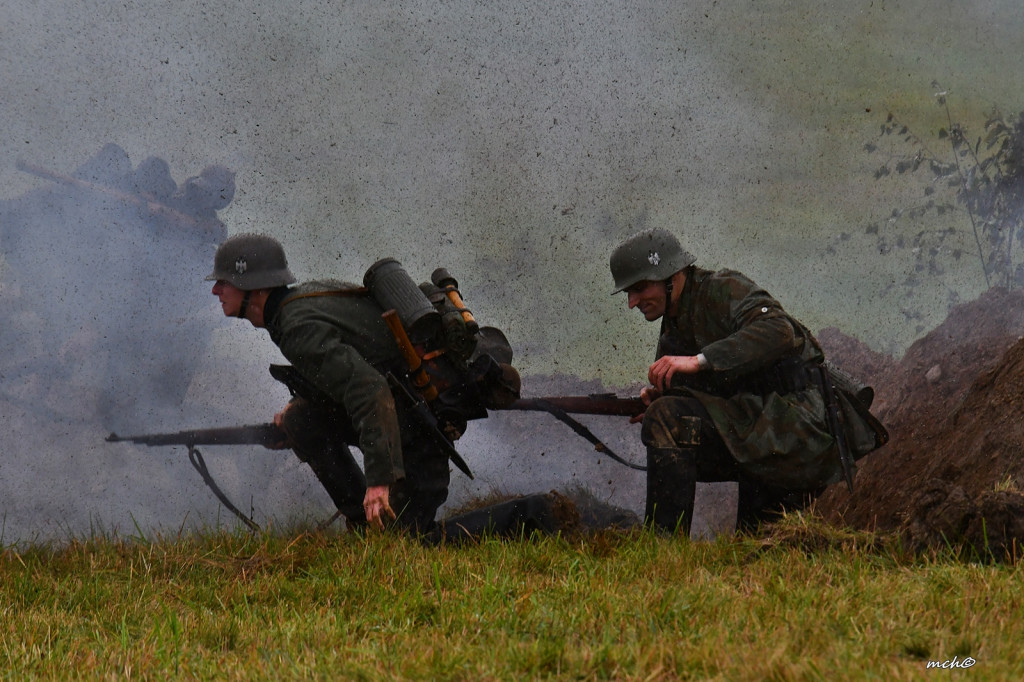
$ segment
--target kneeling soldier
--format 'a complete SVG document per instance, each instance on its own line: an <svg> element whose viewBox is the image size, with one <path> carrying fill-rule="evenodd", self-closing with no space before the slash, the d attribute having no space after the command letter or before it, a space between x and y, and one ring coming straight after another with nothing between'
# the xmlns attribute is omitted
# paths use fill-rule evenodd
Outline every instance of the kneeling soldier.
<svg viewBox="0 0 1024 682"><path fill-rule="evenodd" d="M739 522L744 525L755 523L765 511L792 503L800 504L819 494L827 485L852 476L852 462L886 441L885 431L851 392L833 390L833 381L823 364L825 355L813 335L771 296L743 274L730 270L710 271L694 266L695 259L665 230L648 230L630 237L613 252L609 262L617 293L626 291L629 309L637 308L648 322L662 321L655 362L648 369L649 386L641 394L648 407L643 417L642 440L647 447L646 521L658 527L688 533L693 514L696 481L739 481Z"/></svg>

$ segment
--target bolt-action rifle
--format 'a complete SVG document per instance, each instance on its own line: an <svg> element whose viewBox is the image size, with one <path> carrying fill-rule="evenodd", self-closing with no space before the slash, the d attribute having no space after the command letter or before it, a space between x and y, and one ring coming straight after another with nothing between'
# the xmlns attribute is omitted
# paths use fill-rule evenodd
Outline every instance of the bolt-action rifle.
<svg viewBox="0 0 1024 682"><path fill-rule="evenodd" d="M645 472L646 467L629 462L616 454L584 425L572 417L569 413L611 416L622 416L633 417L641 414L647 409L641 398L622 398L610 393L582 396L568 396L529 398L522 398L501 409L519 411L542 411L547 412L568 426L576 433L593 444L596 450L629 468Z"/></svg>
<svg viewBox="0 0 1024 682"><path fill-rule="evenodd" d="M190 215L166 204L147 193L131 194L109 187L59 173L20 159L14 164L18 170L38 177L82 190L111 197L144 211L150 216L160 218L195 231L208 237L213 241L222 241L224 227L219 222Z"/></svg>
<svg viewBox="0 0 1024 682"><path fill-rule="evenodd" d="M246 426L188 430L172 433L122 436L112 432L105 440L109 442L130 442L152 446L182 445L188 448L189 461L221 503L252 530L258 530L259 526L236 507L219 487L213 479L197 446L202 445L232 445L255 444L270 448L279 446L287 440L285 434L273 422Z"/></svg>
<svg viewBox="0 0 1024 682"><path fill-rule="evenodd" d="M251 529L258 530L259 526L239 510L221 490L209 472L198 446L203 445L261 445L268 448L278 448L287 442L287 435L272 422L242 426L184 430L180 432L121 436L113 432L105 439L109 442L130 442L154 447L180 445L188 447L189 461L221 503ZM624 460L613 452L585 426L571 417L569 413L614 416L634 416L643 413L645 406L640 398L620 398L611 393L582 396L565 396L518 399L502 409L514 411L542 411L550 413L593 444L595 449L627 467L642 471L647 468ZM389 372L388 377L391 388L411 403L426 425L431 427L439 442L446 444L445 450L454 463L472 479L471 472L432 416L425 401L418 397L393 374ZM272 365L269 370L273 377L287 386L293 395L300 395L311 400L329 400L289 365ZM423 387L416 386L417 392Z"/></svg>

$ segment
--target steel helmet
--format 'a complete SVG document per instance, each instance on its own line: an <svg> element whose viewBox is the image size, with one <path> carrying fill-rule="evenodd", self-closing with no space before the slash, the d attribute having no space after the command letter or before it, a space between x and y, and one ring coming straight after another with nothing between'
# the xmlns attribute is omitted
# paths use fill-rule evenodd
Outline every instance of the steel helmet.
<svg viewBox="0 0 1024 682"><path fill-rule="evenodd" d="M677 272L693 264L697 259L682 248L675 236L663 229L649 229L633 235L616 248L610 258L610 268L616 289L611 294L616 294L641 281L659 281L668 279Z"/></svg>
<svg viewBox="0 0 1024 682"><path fill-rule="evenodd" d="M263 235L245 233L231 236L219 246L215 255L213 271L205 280L223 280L243 291L272 288L293 283L296 281L289 269L283 247L276 239Z"/></svg>

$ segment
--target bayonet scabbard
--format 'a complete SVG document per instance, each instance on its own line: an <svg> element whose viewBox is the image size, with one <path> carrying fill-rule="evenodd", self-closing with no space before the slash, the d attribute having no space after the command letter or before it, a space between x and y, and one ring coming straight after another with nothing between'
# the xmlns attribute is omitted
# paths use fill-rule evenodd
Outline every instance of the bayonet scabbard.
<svg viewBox="0 0 1024 682"><path fill-rule="evenodd" d="M825 405L828 428L836 443L840 461L843 477L847 485L849 492L853 493L853 460L851 456L839 406L832 380L826 367L819 365L809 370L812 379L821 392Z"/></svg>

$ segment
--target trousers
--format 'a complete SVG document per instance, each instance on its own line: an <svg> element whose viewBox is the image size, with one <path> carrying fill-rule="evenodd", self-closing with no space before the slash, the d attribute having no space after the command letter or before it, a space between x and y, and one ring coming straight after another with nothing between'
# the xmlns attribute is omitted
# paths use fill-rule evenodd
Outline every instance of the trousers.
<svg viewBox="0 0 1024 682"><path fill-rule="evenodd" d="M310 467L350 526L366 524L363 505L366 489L365 477L349 447L358 443L358 436L350 420L341 408L295 397L286 412L283 426L296 456ZM392 483L390 487L390 504L397 516L397 525L415 532L426 532L433 527L437 510L447 499L450 480L448 455L433 443L432 437L414 414L399 407L396 411L398 415L405 477Z"/></svg>
<svg viewBox="0 0 1024 682"><path fill-rule="evenodd" d="M693 453L696 466L692 470L697 482L738 481L739 488L738 525L742 528L750 528L774 517L782 510L804 507L813 497L814 493L791 490L770 485L746 472L741 463L734 458L715 427L710 416L698 400L691 396L670 395L656 399L645 411L640 438L648 450L648 504L660 505L664 508L675 509L689 501L675 499L681 491L690 496L690 481L670 479L688 475L672 472L684 472L687 468L658 466L665 459L664 451L680 449Z"/></svg>

